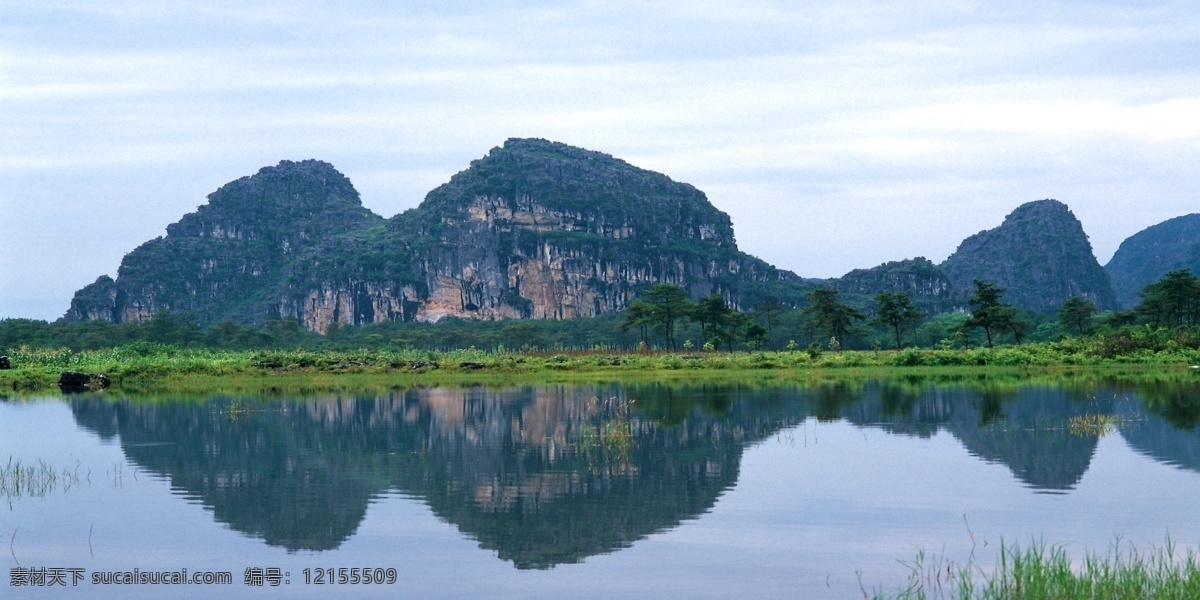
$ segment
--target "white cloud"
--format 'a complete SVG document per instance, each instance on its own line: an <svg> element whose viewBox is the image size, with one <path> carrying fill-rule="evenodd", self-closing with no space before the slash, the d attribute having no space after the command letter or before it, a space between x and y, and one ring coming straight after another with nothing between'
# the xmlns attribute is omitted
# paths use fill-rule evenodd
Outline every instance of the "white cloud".
<svg viewBox="0 0 1200 600"><path fill-rule="evenodd" d="M947 0L904 4L862 1L839 3L748 1L736 2L604 2L492 4L457 10L442 3L318 3L0 2L0 193L15 207L72 195L71 205L93 214L126 201L120 186L135 186L147 171L165 199L146 224L114 223L126 251L195 206L217 185L284 158L323 158L355 180L367 205L389 217L510 136L539 136L607 152L699 187L733 216L741 246L802 274L827 276L915 254L944 257L964 235L996 225L1011 208L1028 200L1055 196L1073 206L1102 256L1151 218L1187 213L1200 178L1192 172L1200 153L1200 72L1200 10L1186 3L978 2ZM4 271L0 289L54 270L83 243L111 248L83 229L57 256L52 251ZM15 230L0 243L0 254L31 245L34 232ZM121 252L107 249L89 268L108 272ZM0 293L0 316L12 313ZM163 182L192 181L187 189Z"/></svg>

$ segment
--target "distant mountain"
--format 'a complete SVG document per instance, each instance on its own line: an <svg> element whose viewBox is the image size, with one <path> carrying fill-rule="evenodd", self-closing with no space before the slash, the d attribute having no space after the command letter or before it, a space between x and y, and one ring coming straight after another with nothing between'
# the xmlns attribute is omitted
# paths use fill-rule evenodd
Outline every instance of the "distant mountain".
<svg viewBox="0 0 1200 600"><path fill-rule="evenodd" d="M1193 274L1200 276L1200 214L1190 214L1171 219L1145 229L1126 239L1120 246L1105 268L1110 277L1119 303L1124 307L1133 307L1139 300L1137 295L1143 287L1160 279L1170 270L1190 269Z"/></svg>
<svg viewBox="0 0 1200 600"><path fill-rule="evenodd" d="M331 236L384 223L382 218L363 207L352 182L327 163L311 160L301 162L286 161L225 185L207 197L209 201L167 228L167 235L147 242L123 257L116 280L106 276L77 292L65 317L69 320L109 320L115 322L147 320L157 311L193 312L205 323L227 318L248 323L278 312L278 290L297 259Z"/></svg>
<svg viewBox="0 0 1200 600"><path fill-rule="evenodd" d="M1004 301L1035 312L1051 312L1072 296L1081 296L1091 300L1103 309L1116 308L1117 304L1107 274L1095 259L1090 243L1079 222L1066 205L1055 200L1041 200L1023 204L1007 216L1001 225L966 238L952 255L937 266L923 257L886 263L870 269L857 269L840 278L826 280L823 284L863 300L882 292L905 292L923 309L930 313L965 308L976 279L990 281L1005 289Z"/></svg>
<svg viewBox="0 0 1200 600"><path fill-rule="evenodd" d="M620 311L641 292L658 282L682 285L694 299L717 292L734 308L747 309L770 296L789 306L804 305L806 293L818 286L832 287L866 308L879 292L907 292L928 313L965 308L974 279L989 280L1006 289L1005 301L1033 311L1051 311L1072 296L1084 296L1104 309L1118 307L1107 273L1097 263L1081 224L1064 204L1053 200L1032 201L1015 209L999 227L968 237L941 266L921 257L853 271L835 280L806 280L738 250L729 216L712 205L701 190L605 154L539 139L510 139L428 194L420 206L386 220L364 208L351 182L326 162L286 161L225 185L208 197L209 202L167 228L167 235L142 244L124 258L115 279L104 275L75 294L65 320L145 321L158 311L194 312L203 325L225 320L256 324L272 318L295 317L310 330L324 333L331 324L354 325L395 320L435 322L447 317L483 319L584 317ZM1109 265L1115 272L1136 272L1152 281L1171 267L1153 261L1156 245L1143 252L1132 237ZM1198 264L1197 246L1178 242L1171 264ZM1192 218L1176 238L1195 240L1196 221ZM1126 271L1119 271L1129 252L1139 256Z"/></svg>
<svg viewBox="0 0 1200 600"><path fill-rule="evenodd" d="M858 296L862 301L881 292L903 293L915 300L930 314L953 309L962 302L944 271L923 256L912 259L889 262L870 269L856 269L839 278L827 280L824 284L841 292Z"/></svg>
<svg viewBox="0 0 1200 600"><path fill-rule="evenodd" d="M1078 296L1091 300L1101 309L1112 309L1118 306L1108 275L1096 260L1090 243L1080 223L1064 203L1048 199L1023 204L1008 215L1000 226L969 237L939 266L946 274L958 297L964 299L973 291L973 280L992 281L1006 290L1005 301L1036 312L1050 312L1071 297Z"/></svg>
<svg viewBox="0 0 1200 600"><path fill-rule="evenodd" d="M729 217L714 207L698 189L604 154L538 139L512 139L429 193L421 206L386 220L363 208L350 182L325 162L284 162L220 188L201 209L168 228L168 236L145 243L124 258L116 279L102 277L76 294L66 319L144 320L159 310L194 311L205 324L226 318L247 323L294 315L311 330L323 332L333 323L352 325L390 320L438 321L443 318L568 318L620 311L643 289L663 282L681 285L694 297L720 292L733 307L748 307L765 294L796 304L809 287L798 277L737 250Z"/></svg>

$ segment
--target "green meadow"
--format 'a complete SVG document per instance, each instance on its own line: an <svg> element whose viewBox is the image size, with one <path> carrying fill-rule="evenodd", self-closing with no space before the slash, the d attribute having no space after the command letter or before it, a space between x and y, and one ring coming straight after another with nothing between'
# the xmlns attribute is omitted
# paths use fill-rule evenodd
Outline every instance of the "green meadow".
<svg viewBox="0 0 1200 600"><path fill-rule="evenodd" d="M1169 340L1156 346L1141 339L1124 351L1112 352L1112 341L1099 338L1070 338L1062 341L993 348L829 351L816 348L775 351L708 352L614 351L515 352L502 350L326 349L252 350L189 348L143 342L105 349L80 351L22 346L8 352L11 369L0 370L0 389L10 393L38 393L54 389L61 373L68 371L107 376L114 390L153 391L273 387L316 389L351 386L440 385L531 381L544 382L637 378L841 378L894 373L961 374L978 372L1032 374L1078 373L1087 371L1189 374L1200 361L1200 351Z"/></svg>

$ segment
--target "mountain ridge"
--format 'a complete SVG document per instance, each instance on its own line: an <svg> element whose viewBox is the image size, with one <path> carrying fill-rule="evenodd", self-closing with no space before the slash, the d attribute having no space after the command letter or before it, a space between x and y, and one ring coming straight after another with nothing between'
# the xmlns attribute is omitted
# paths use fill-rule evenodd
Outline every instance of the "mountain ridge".
<svg viewBox="0 0 1200 600"><path fill-rule="evenodd" d="M922 257L890 262L825 280L803 278L739 250L730 218L695 187L603 153L545 140L512 138L429 192L418 206L386 219L364 207L350 180L328 163L316 160L284 161L221 186L196 210L167 227L167 235L142 244L125 256L115 279L106 275L77 291L64 318L71 321L102 319L116 322L147 319L158 311L193 312L204 325L223 320L259 323L267 319L293 317L311 330L323 333L332 325L355 325L392 320L434 322L449 317L483 319L584 317L620 311L644 290L657 283L680 284L692 298L718 293L733 307L744 311L771 297L790 307L805 304L804 295L817 287L832 287L863 306L879 292L904 292L928 313L964 309L975 279L986 279L1007 289L1006 302L1047 313L1075 294L1090 299L1103 309L1119 307L1108 272L1098 264L1082 226L1066 205L1053 199L1022 203L997 227L968 236L941 265Z"/></svg>
<svg viewBox="0 0 1200 600"><path fill-rule="evenodd" d="M353 325L390 320L438 321L443 318L568 318L620 311L642 290L656 283L679 284L695 297L718 292L734 307L751 306L760 296L773 295L797 301L808 286L798 277L738 250L729 216L714 207L697 188L598 152L537 139L510 139L428 194L420 205L386 220L363 208L348 180L321 161L284 162L228 184L210 196L210 203L238 196L244 205L278 207L281 202L263 202L268 182L285 195L324 201L339 228L315 230L299 237L287 234L268 209L247 210L252 228L201 217L223 211L202 207L168 228L168 236L148 242L126 256L116 280L102 278L76 294L66 319L144 320L158 310L194 311L205 323L223 319L254 322L276 317L295 317L309 329L323 333L333 323ZM244 261L222 284L204 279L206 272L216 270L212 252L217 266ZM160 279L138 267L155 251ZM305 215L325 217L327 213L311 208Z"/></svg>
<svg viewBox="0 0 1200 600"><path fill-rule="evenodd" d="M1194 213L1173 218L1146 228L1124 240L1105 267L1113 281L1121 306L1130 307L1137 303L1137 294L1143 287L1160 279L1169 271L1179 269L1189 269L1194 275L1200 275L1200 214Z"/></svg>
<svg viewBox="0 0 1200 600"><path fill-rule="evenodd" d="M1099 264L1080 222L1064 203L1051 199L1023 203L1007 215L1000 226L967 237L951 255L939 265L960 298L965 299L972 289L973 280L988 280L1007 290L1006 301L1035 312L1051 311L1073 296L1085 297L1103 310L1118 308L1109 276Z"/></svg>

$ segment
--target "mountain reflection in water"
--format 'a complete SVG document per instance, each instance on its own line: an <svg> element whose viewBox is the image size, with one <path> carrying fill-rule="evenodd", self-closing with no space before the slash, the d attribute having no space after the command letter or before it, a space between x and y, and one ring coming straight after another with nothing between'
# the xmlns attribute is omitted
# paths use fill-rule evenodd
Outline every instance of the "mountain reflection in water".
<svg viewBox="0 0 1200 600"><path fill-rule="evenodd" d="M393 490L424 501L437 516L520 568L545 568L612 551L706 513L737 481L743 448L807 419L840 420L898 435L929 437L942 430L951 434L975 457L1006 465L1021 482L1034 491L1064 493L1072 489L1088 469L1100 435L1074 433L1065 423L1078 415L1123 414L1133 426L1118 431L1137 450L1160 461L1200 471L1196 384L1176 382L1143 395L1133 384L996 384L986 380L938 385L916 379L772 386L635 384L530 386L506 389L434 388L304 397L213 396L200 401L114 401L98 396L77 397L70 402L77 423L107 439L117 437L130 462L169 479L173 489L210 509L218 523L292 552L333 550L354 535L372 501Z"/></svg>

